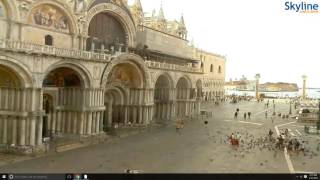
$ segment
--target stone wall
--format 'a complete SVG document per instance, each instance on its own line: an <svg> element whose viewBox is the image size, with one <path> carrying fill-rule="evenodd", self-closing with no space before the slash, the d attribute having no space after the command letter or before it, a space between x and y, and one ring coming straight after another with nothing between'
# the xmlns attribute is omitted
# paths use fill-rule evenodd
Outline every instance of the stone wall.
<svg viewBox="0 0 320 180"><path fill-rule="evenodd" d="M145 27L143 30L137 32L137 44L146 45L147 45L150 50L160 51L161 52L176 56L188 58L193 58L193 48L188 45L188 41L176 37L169 34L168 34Z"/></svg>
<svg viewBox="0 0 320 180"><path fill-rule="evenodd" d="M73 47L73 39L71 35L67 33L56 32L51 30L52 31L49 30L33 26L24 26L22 30L22 35L21 33L22 41L26 42L30 42L44 45L45 43L45 36L48 35L52 36L53 38L53 45L56 47L70 49L74 48Z"/></svg>

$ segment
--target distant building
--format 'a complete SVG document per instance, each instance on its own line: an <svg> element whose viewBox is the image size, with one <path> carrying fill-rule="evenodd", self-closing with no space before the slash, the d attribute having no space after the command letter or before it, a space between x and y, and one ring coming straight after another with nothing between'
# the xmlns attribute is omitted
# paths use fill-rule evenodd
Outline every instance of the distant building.
<svg viewBox="0 0 320 180"><path fill-rule="evenodd" d="M297 84L293 83L288 83L280 82L276 83L266 82L268 83L260 84L259 87L259 91L266 92L277 92L281 91L286 92L295 92L299 90ZM254 91L256 84L255 86L256 81L254 80L248 80L245 76L241 76L243 77L239 80L232 81L234 80L230 79L230 81L225 83L224 88L225 90L229 90L248 91Z"/></svg>
<svg viewBox="0 0 320 180"><path fill-rule="evenodd" d="M254 91L255 89L255 80L248 80L245 76L241 76L243 77L239 80L232 81L232 79L230 79L230 81L225 83L224 88L226 90L231 90L248 91Z"/></svg>
<svg viewBox="0 0 320 180"><path fill-rule="evenodd" d="M285 91L294 92L299 90L298 86L296 85L298 84L292 83L286 83L282 82L274 83L266 82L268 83L261 84L260 87L260 91L268 91L266 92L271 91L271 92L274 91L274 92Z"/></svg>

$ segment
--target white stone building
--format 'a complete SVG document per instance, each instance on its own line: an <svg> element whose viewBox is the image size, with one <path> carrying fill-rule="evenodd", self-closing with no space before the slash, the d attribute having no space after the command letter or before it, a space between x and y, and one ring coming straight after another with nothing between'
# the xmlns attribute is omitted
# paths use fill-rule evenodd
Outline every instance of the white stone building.
<svg viewBox="0 0 320 180"><path fill-rule="evenodd" d="M205 52L188 45L187 34L183 18L178 22L168 22L164 17L163 11L151 20L144 17L141 4L138 0L130 8L124 0L0 0L0 147L9 147L14 151L28 153L30 149L39 150L43 148L43 136L53 137L57 135L61 137L68 135L80 136L93 136L106 133L116 123L119 127L134 126L146 126L153 122L164 122L190 116L199 113L201 99L212 100L224 96L223 88L225 72L225 57L211 53Z"/></svg>

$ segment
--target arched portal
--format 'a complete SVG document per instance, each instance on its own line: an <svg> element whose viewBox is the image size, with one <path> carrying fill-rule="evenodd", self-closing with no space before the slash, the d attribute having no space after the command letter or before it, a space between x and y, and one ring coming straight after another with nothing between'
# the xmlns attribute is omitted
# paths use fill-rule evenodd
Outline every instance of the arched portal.
<svg viewBox="0 0 320 180"><path fill-rule="evenodd" d="M125 47L127 47L128 43L127 35L125 29L119 20L117 19L111 14L107 12L102 12L97 14L91 19L89 26L88 33L88 34L90 38L87 40L87 50L91 50L107 52L111 52L118 51L123 52L125 51Z"/></svg>
<svg viewBox="0 0 320 180"><path fill-rule="evenodd" d="M153 117L156 121L161 122L167 120L169 120L171 117L173 112L172 110L173 108L172 99L170 95L172 94L172 85L171 83L172 81L169 75L165 75L163 74L159 76L155 84L154 91L154 104L155 102L154 111L155 109L154 117Z"/></svg>
<svg viewBox="0 0 320 180"><path fill-rule="evenodd" d="M104 131L108 131L106 130L111 127L115 127L121 125L125 125L127 122L127 110L125 105L126 103L126 96L127 98L126 92L123 88L116 85L112 85L114 86L107 87L105 93L105 106L106 108L104 118L103 127Z"/></svg>
<svg viewBox="0 0 320 180"><path fill-rule="evenodd" d="M112 67L106 76L106 79L102 78L107 82L102 84L106 84L105 97L105 103L106 109L104 122L107 122L107 127L118 127L136 124L140 125L146 123L148 111L148 107L142 105L146 104L147 98L146 89L144 89L146 80L144 74L140 68L135 62L129 60L123 62L112 65Z"/></svg>
<svg viewBox="0 0 320 180"><path fill-rule="evenodd" d="M55 134L77 134L83 132L78 122L80 121L80 117L77 112L82 112L82 110L85 105L90 103L88 99L89 98L84 96L90 94L84 90L85 81L79 73L75 70L69 67L60 66L54 69L53 69L47 73L43 81L43 110L45 111L45 115L43 119L43 135L47 136L51 136Z"/></svg>
<svg viewBox="0 0 320 180"><path fill-rule="evenodd" d="M179 117L183 117L188 116L191 112L187 110L193 110L193 108L189 107L189 102L191 90L191 84L190 80L185 77L181 77L178 81L176 87L176 101L177 99L176 106L176 116Z"/></svg>
<svg viewBox="0 0 320 180"><path fill-rule="evenodd" d="M39 109L39 104L37 103L32 104L31 102L35 100L39 100L40 94L40 90L30 88L32 78L28 75L30 74L25 67L15 62L15 60L9 61L5 59L0 59L0 144L7 145L11 145L10 148L14 148L18 146L33 146L42 144L41 138L43 137L35 132L39 129L36 129L37 125L41 124L41 121L34 121L40 116L34 115L34 109ZM27 130L29 133L29 138L27 138L26 134ZM29 122L29 126L25 125ZM32 116L28 115L32 113Z"/></svg>

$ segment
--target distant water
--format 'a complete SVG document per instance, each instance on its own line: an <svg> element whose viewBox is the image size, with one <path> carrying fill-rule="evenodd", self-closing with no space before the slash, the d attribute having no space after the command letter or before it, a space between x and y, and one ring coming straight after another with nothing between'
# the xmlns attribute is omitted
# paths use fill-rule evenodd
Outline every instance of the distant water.
<svg viewBox="0 0 320 180"><path fill-rule="evenodd" d="M258 93L263 93L267 96L272 97L297 97L302 95L302 89L299 89L299 92L260 92ZM231 94L246 96L244 95L251 96L255 96L255 91L242 91L230 90L225 91L226 95L233 95ZM320 88L318 89L307 89L306 93L308 98L319 99L320 97Z"/></svg>

